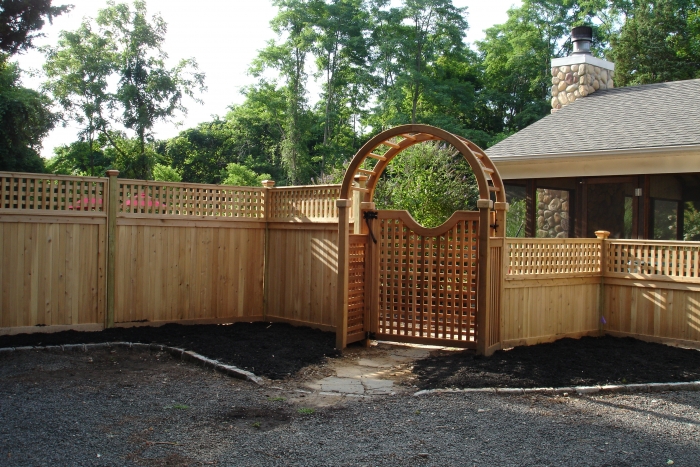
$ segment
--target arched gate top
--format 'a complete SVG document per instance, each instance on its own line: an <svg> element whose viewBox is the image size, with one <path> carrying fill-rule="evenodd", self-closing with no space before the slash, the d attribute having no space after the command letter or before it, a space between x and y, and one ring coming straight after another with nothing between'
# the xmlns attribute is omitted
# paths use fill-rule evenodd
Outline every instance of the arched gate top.
<svg viewBox="0 0 700 467"><path fill-rule="evenodd" d="M445 141L457 149L465 158L474 172L478 185L480 198L484 200L491 200L491 193L495 194L496 202L505 203L505 192L501 178L495 166L482 149L472 142L464 138L435 127L419 124L411 124L394 127L379 134L367 142L354 156L346 172L341 188L340 199L349 199L351 190L358 190L364 192L363 201L371 202L379 179L386 167L394 157L410 146L426 141ZM352 186L356 175L368 176L366 188ZM360 167L368 157L378 161L373 169L364 169ZM390 148L381 156L373 151L382 146Z"/></svg>

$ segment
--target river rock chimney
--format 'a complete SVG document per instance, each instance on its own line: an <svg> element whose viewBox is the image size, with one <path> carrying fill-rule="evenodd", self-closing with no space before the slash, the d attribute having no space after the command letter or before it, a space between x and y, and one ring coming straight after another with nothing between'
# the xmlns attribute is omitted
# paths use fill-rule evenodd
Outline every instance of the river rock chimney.
<svg viewBox="0 0 700 467"><path fill-rule="evenodd" d="M610 89L614 87L613 81L614 75L614 63L594 57L591 53L592 28L587 26L572 28L571 37L573 44L573 53L567 57L552 59L551 65L552 85L551 91L552 95L551 105L553 113L569 104L598 90Z"/></svg>

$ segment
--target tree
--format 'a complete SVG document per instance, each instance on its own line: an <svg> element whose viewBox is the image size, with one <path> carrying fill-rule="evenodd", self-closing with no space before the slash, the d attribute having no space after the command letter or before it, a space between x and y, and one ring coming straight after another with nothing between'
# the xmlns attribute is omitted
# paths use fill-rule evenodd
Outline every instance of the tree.
<svg viewBox="0 0 700 467"><path fill-rule="evenodd" d="M153 140L152 129L156 122L171 119L178 112L187 113L182 101L185 96L195 97L195 92L204 90L204 75L197 72L197 64L193 59L181 60L177 66L170 68L165 67L166 55L162 48L168 26L160 16L147 17L145 1L136 0L132 6L107 2L107 8L100 10L95 21L85 21L78 31L62 34L58 47L48 49L46 70L49 77L48 88L56 92L56 96L72 118L84 125L81 136L89 142L95 130L108 140L111 150L119 155L113 159L125 163L133 177L144 179L151 177L155 153L149 145ZM132 130L136 136L135 143L127 138L113 138L114 134ZM116 89L110 89L109 83L117 81Z"/></svg>
<svg viewBox="0 0 700 467"><path fill-rule="evenodd" d="M49 98L39 92L20 86L20 71L16 64L7 63L5 57L0 56L0 170L9 171L34 172L44 172L44 163L39 154L41 146L41 141L53 127L56 121L56 117L51 111L51 102Z"/></svg>
<svg viewBox="0 0 700 467"><path fill-rule="evenodd" d="M432 107L444 98L443 91L449 87L441 78L445 77L443 65L467 61L468 56L464 39L468 25L466 19L466 9L454 7L451 0L405 0L400 8L385 9L387 1L376 1L373 10L376 25L375 36L378 63L377 72L385 77L379 97L382 127L403 123L425 122L422 106Z"/></svg>
<svg viewBox="0 0 700 467"><path fill-rule="evenodd" d="M480 96L488 123L483 129L491 134L511 134L524 128L548 114L551 108L549 102L551 79L549 72L551 59L568 55L573 49L568 37L573 26L588 25L594 28L594 49L600 53L607 50L607 37L614 21L608 13L607 2L600 0L524 0L521 7L509 9L506 23L489 28L483 41L476 42L483 60L485 89Z"/></svg>
<svg viewBox="0 0 700 467"><path fill-rule="evenodd" d="M618 34L612 37L612 55L616 65L616 85L623 86L645 84L696 78L700 76L700 3L694 0L639 0L631 2L617 2L625 20Z"/></svg>
<svg viewBox="0 0 700 467"><path fill-rule="evenodd" d="M304 178L303 173L307 168L309 161L308 145L309 121L306 117L306 90L307 74L305 68L307 55L310 51L315 38L312 19L312 12L319 0L276 0L272 3L279 8L279 13L271 22L272 29L280 37L285 36L285 40L278 43L270 41L267 47L261 51L251 67L251 72L256 76L260 76L265 69L275 69L284 81L283 90L286 96L286 107L281 144L281 153L282 163L285 168L287 181L291 184L300 183Z"/></svg>
<svg viewBox="0 0 700 467"><path fill-rule="evenodd" d="M320 175L324 176L327 161L332 165L338 162L334 156L349 151L354 152L355 147L356 121L370 97L370 88L373 81L368 63L370 56L370 43L369 38L370 16L363 0L333 0L329 2L319 2L312 19L316 33L313 50L318 70L316 77L323 79L323 91L319 105L323 115L323 139L320 151ZM353 128L348 124L352 118Z"/></svg>
<svg viewBox="0 0 700 467"><path fill-rule="evenodd" d="M93 25L86 19L75 32L61 31L57 47L46 47L42 49L46 56L44 68L48 80L45 84L45 88L50 91L65 112L64 116L78 123L82 128L78 136L86 144L71 145L71 151L77 149L81 151L81 163L73 169L80 173L91 176L102 176L104 169L97 160L103 157L95 141L97 134L104 134L109 131L108 110L114 98L108 91L108 80L116 70L116 50L113 42L107 37L93 31ZM70 154L61 150L60 158L65 160Z"/></svg>
<svg viewBox="0 0 700 467"><path fill-rule="evenodd" d="M52 0L0 0L0 51L11 55L32 47L33 39L42 35L39 31L48 19L50 23L53 18L71 10L70 5L51 6Z"/></svg>

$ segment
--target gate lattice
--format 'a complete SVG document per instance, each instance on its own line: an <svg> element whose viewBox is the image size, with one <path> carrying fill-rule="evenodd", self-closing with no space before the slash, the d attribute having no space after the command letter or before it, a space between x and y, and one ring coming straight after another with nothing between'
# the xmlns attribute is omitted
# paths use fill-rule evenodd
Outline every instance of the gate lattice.
<svg viewBox="0 0 700 467"><path fill-rule="evenodd" d="M373 320L376 325L374 331L378 339L425 343L437 343L470 348L476 347L477 284L479 227L479 212L457 212L443 225L434 229L427 229L420 226L404 211L378 211L378 245L371 244L369 248L375 248L378 256L378 274L375 280L379 281L378 297L374 301Z"/></svg>

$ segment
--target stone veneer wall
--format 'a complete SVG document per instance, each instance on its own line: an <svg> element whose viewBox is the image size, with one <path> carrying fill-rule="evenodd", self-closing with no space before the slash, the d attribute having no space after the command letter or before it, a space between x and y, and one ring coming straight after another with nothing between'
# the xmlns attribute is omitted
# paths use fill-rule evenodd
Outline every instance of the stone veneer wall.
<svg viewBox="0 0 700 467"><path fill-rule="evenodd" d="M553 109L553 112L574 101L579 98L584 97L600 89L606 89L613 88L614 71L597 66L585 64L580 64L556 66L551 68L552 80L552 86L551 90L552 96L551 104Z"/></svg>
<svg viewBox="0 0 700 467"><path fill-rule="evenodd" d="M538 212L537 217L537 238L569 238L569 223L570 217L569 212L569 195L568 191L563 190L537 189Z"/></svg>

